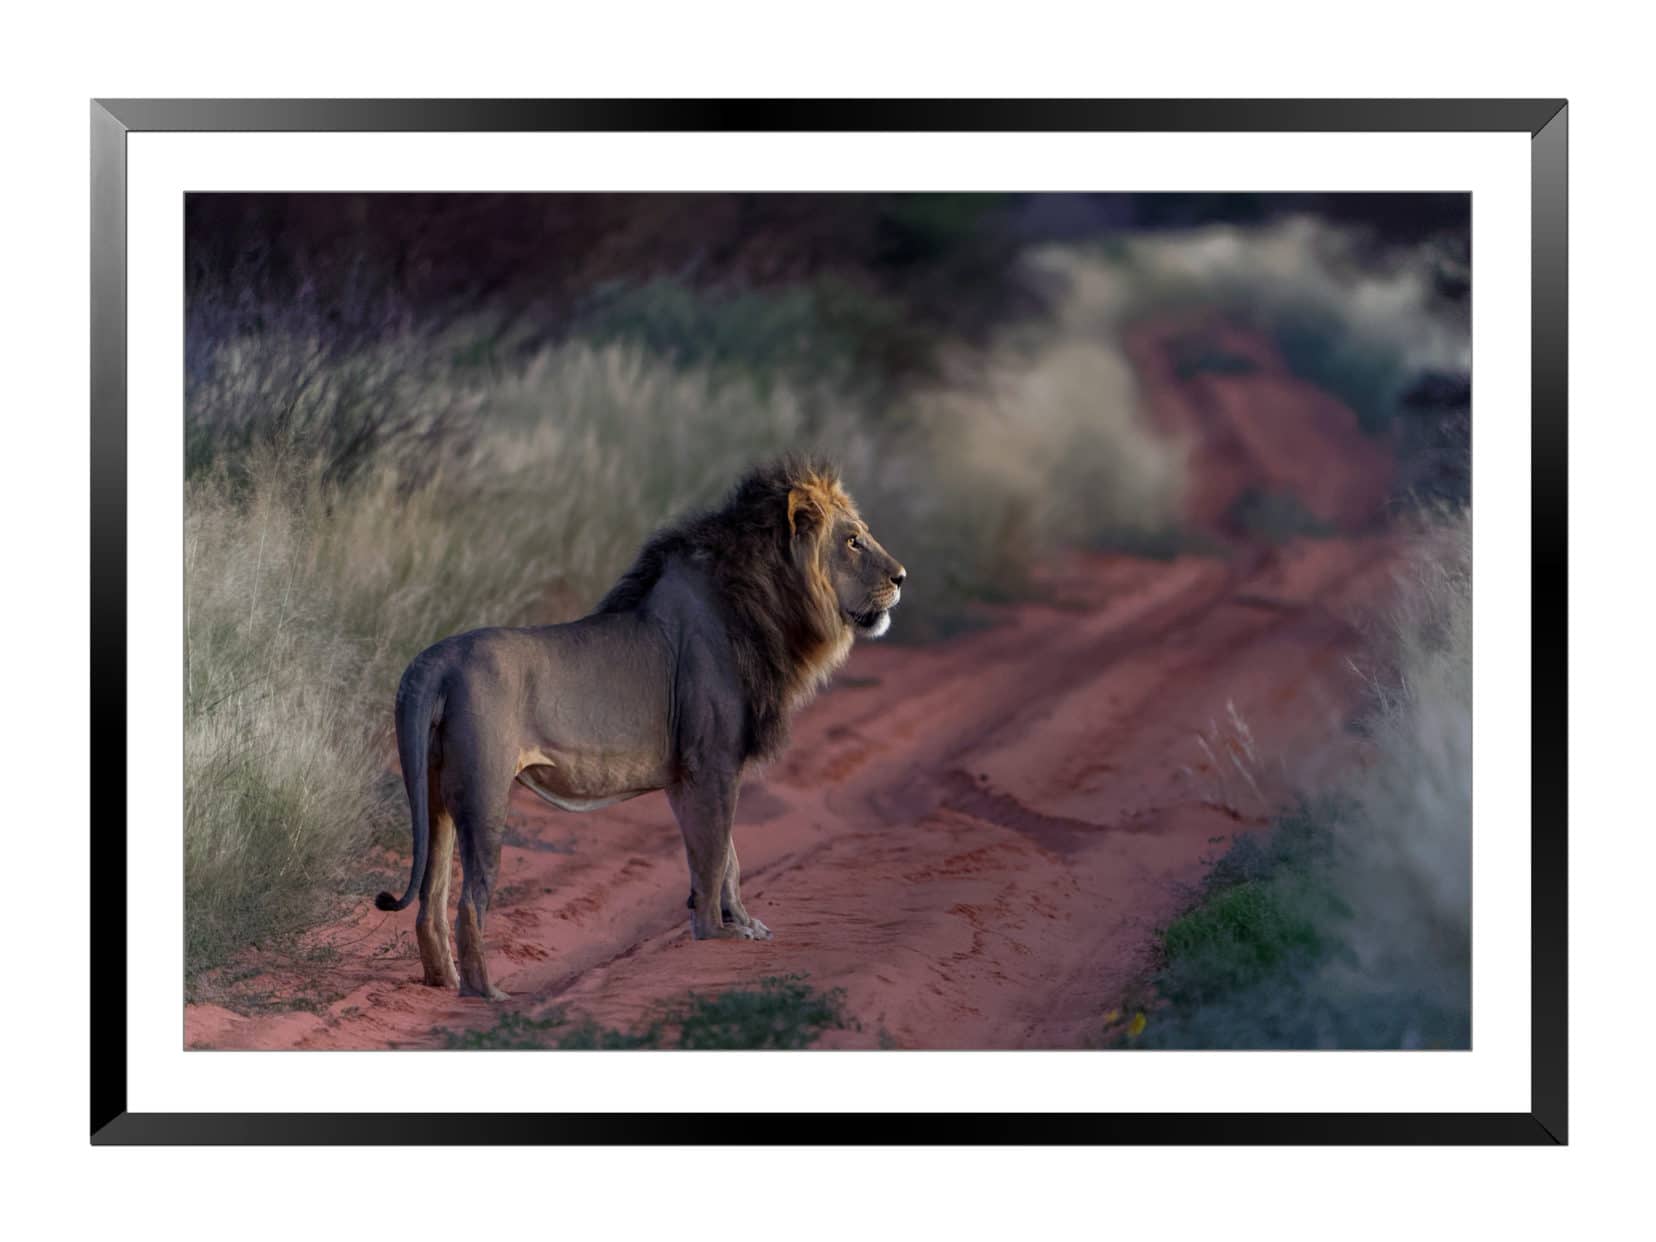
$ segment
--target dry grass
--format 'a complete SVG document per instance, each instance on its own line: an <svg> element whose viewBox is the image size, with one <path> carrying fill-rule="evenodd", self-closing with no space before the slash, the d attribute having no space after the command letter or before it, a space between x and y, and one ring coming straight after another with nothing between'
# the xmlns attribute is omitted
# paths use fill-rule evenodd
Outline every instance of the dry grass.
<svg viewBox="0 0 1656 1242"><path fill-rule="evenodd" d="M1232 700L1227 700L1224 719L1211 718L1208 727L1194 738L1196 747L1203 757L1213 792L1213 803L1241 819L1270 813L1271 804L1261 787L1259 779L1260 760L1251 730ZM1197 781L1196 773L1188 765L1180 770L1189 780Z"/></svg>

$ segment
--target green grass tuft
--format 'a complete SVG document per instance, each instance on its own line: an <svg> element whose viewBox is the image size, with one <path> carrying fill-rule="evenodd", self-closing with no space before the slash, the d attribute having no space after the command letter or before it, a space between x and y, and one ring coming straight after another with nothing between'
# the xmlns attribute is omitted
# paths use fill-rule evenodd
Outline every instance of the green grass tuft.
<svg viewBox="0 0 1656 1242"><path fill-rule="evenodd" d="M806 984L804 975L765 978L756 989L737 989L713 995L692 994L669 1021L677 1031L677 1047L689 1049L798 1049L810 1046L824 1031L854 1026L843 1010L844 993L837 989L821 994Z"/></svg>

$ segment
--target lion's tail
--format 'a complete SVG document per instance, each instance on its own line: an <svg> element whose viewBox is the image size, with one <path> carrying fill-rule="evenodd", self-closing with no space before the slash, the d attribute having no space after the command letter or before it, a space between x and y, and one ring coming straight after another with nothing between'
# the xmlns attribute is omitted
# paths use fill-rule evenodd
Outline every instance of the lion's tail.
<svg viewBox="0 0 1656 1242"><path fill-rule="evenodd" d="M412 817L413 858L408 886L400 900L385 890L376 895L375 905L381 910L392 911L404 909L411 903L423 880L428 860L430 833L428 779L428 762L432 728L441 709L443 694L440 673L432 661L417 659L406 671L400 684L396 703L395 720L399 757Z"/></svg>

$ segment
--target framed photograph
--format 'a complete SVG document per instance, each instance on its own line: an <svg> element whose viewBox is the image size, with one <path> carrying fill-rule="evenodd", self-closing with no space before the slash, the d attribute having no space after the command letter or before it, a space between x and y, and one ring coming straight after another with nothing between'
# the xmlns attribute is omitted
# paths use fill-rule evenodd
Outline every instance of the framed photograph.
<svg viewBox="0 0 1656 1242"><path fill-rule="evenodd" d="M92 1141L180 1143L1506 1143L1566 1141L1566 107L1563 100L809 101L105 100L92 103Z"/></svg>

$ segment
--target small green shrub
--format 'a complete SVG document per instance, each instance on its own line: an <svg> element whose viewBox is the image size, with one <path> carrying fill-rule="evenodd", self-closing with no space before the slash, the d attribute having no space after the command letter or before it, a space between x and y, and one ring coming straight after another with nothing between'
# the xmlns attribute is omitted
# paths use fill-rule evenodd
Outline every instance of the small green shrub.
<svg viewBox="0 0 1656 1242"><path fill-rule="evenodd" d="M677 1047L689 1049L795 1049L809 1047L824 1031L854 1026L843 1010L844 993L837 989L822 994L808 986L803 975L764 978L756 989L735 989L712 995L692 994L668 1020L677 1033Z"/></svg>
<svg viewBox="0 0 1656 1242"><path fill-rule="evenodd" d="M799 1049L810 1047L825 1031L857 1026L843 1011L843 991L818 992L797 975L767 977L751 988L735 988L715 994L692 993L662 1009L637 1029L623 1030L601 1026L590 1018L573 1020L561 1008L538 1020L513 1012L503 1013L492 1028L457 1032L442 1027L437 1033L447 1049L498 1049L625 1050L635 1049L736 1050Z"/></svg>
<svg viewBox="0 0 1656 1242"><path fill-rule="evenodd" d="M1172 999L1197 999L1250 984L1275 969L1316 960L1325 945L1311 895L1298 885L1251 881L1225 890L1170 925L1163 934L1163 947L1170 965L1162 978L1162 990Z"/></svg>
<svg viewBox="0 0 1656 1242"><path fill-rule="evenodd" d="M548 1018L536 1019L514 1011L502 1012L492 1027L457 1031L440 1027L436 1032L446 1049L471 1051L494 1050L533 1050L546 1048L568 1024L561 1011L555 1011Z"/></svg>

